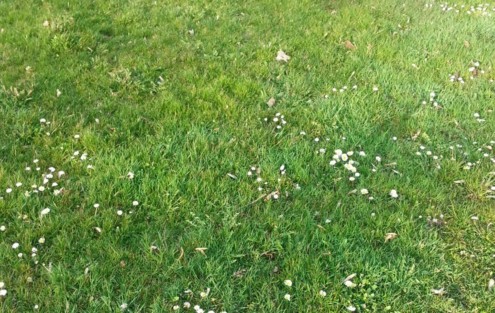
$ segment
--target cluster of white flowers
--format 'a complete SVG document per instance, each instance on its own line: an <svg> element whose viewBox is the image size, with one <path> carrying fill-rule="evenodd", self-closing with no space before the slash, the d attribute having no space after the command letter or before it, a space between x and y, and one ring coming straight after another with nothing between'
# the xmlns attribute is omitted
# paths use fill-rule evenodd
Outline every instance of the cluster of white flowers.
<svg viewBox="0 0 495 313"><path fill-rule="evenodd" d="M196 313L215 313L215 311L213 310L209 310L207 311L198 304L194 305L190 302L188 301L182 302L182 309L188 310L192 308L195 312ZM204 300L205 299L209 296L210 292L210 288L208 288L204 291L202 291L198 294L200 294L200 300ZM178 304L176 304L172 306L172 310L175 311L179 311L181 310L181 306ZM193 297L193 292L189 289L184 291L184 295L185 294L189 297ZM225 311L221 311L218 313L228 313ZM180 299L176 296L176 300Z"/></svg>
<svg viewBox="0 0 495 313"><path fill-rule="evenodd" d="M279 112L277 112L271 120L268 119L270 118L264 118L264 121L267 122L271 122L275 124L275 128L278 130L282 129L287 123L285 119L285 116L283 115Z"/></svg>
<svg viewBox="0 0 495 313"><path fill-rule="evenodd" d="M333 156L331 161L328 163L332 166L335 166L340 163L342 163L344 168L348 170L351 174L351 176L349 176L349 181L354 181L358 178L359 178L361 174L359 173L357 168L358 162L357 162L350 158L354 155L354 151L348 151L344 153L341 149L336 149ZM358 154L363 157L366 155L363 151Z"/></svg>
<svg viewBox="0 0 495 313"><path fill-rule="evenodd" d="M437 99L437 95L433 90L431 93L430 91L429 103L431 103L433 107L437 109L441 109L442 108ZM422 104L425 105L427 104L427 101L422 101Z"/></svg>
<svg viewBox="0 0 495 313"><path fill-rule="evenodd" d="M344 93L350 91L357 90L358 86L357 85L353 85L350 89L347 85L345 85L340 88L333 87L332 90L333 93ZM326 93L325 98L327 98L330 96L327 94Z"/></svg>
<svg viewBox="0 0 495 313"><path fill-rule="evenodd" d="M479 4L475 6L466 4L456 4L458 3L450 4L445 2L439 4L439 7L442 12L459 14L461 13L469 15L482 16L491 17L493 12L495 12L495 8L492 4L488 3ZM425 5L425 8L429 9L433 8L433 3L429 3Z"/></svg>

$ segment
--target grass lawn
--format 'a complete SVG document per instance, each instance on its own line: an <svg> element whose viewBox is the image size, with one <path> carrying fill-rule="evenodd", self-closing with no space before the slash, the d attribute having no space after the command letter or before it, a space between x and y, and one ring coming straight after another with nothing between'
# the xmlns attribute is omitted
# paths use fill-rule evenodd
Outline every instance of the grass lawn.
<svg viewBox="0 0 495 313"><path fill-rule="evenodd" d="M373 0L247 0L243 1L113 0L75 1L65 0L1 0L0 13L0 312L194 312L495 312L495 70L495 5L472 1L460 2Z"/></svg>

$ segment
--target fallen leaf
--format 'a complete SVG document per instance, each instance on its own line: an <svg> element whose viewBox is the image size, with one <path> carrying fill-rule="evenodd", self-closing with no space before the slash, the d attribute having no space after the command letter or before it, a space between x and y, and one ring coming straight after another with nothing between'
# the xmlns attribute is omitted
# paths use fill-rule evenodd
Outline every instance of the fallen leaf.
<svg viewBox="0 0 495 313"><path fill-rule="evenodd" d="M353 50L352 51L356 50L356 46L351 42L352 41L346 40L344 43L345 48L349 50Z"/></svg>
<svg viewBox="0 0 495 313"><path fill-rule="evenodd" d="M238 278L240 278L244 276L244 274L248 271L245 269L241 269L233 273L233 277Z"/></svg>
<svg viewBox="0 0 495 313"><path fill-rule="evenodd" d="M289 61L291 57L284 52L285 51L279 50L277 54L276 59L278 61L288 62Z"/></svg>
<svg viewBox="0 0 495 313"><path fill-rule="evenodd" d="M355 273L351 274L344 279L343 282L349 281L356 277L357 275L358 274Z"/></svg>
<svg viewBox="0 0 495 313"><path fill-rule="evenodd" d="M268 107L272 107L274 106L276 102L275 97L274 99L273 97L269 99L267 103Z"/></svg>
<svg viewBox="0 0 495 313"><path fill-rule="evenodd" d="M431 291L434 295L438 295L441 296L445 294L446 293L444 289L445 288L442 288L438 289L431 289Z"/></svg>
<svg viewBox="0 0 495 313"><path fill-rule="evenodd" d="M203 247L197 247L199 248L195 248L195 251L199 252L203 255L206 256L205 251L208 249Z"/></svg>
<svg viewBox="0 0 495 313"><path fill-rule="evenodd" d="M411 139L414 141L418 138L421 133L421 130L418 130L415 134L411 136Z"/></svg>
<svg viewBox="0 0 495 313"><path fill-rule="evenodd" d="M385 242L393 240L398 236L396 233L387 233L385 236Z"/></svg>

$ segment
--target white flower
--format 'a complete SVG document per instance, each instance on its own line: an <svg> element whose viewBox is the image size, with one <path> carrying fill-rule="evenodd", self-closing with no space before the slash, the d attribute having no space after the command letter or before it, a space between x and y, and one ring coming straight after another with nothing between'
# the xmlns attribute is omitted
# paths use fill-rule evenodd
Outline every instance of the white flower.
<svg viewBox="0 0 495 313"><path fill-rule="evenodd" d="M6 226L5 225L1 225L0 227L0 231L4 232L6 230Z"/></svg>
<svg viewBox="0 0 495 313"><path fill-rule="evenodd" d="M100 204L99 206L99 203L96 203L92 206L95 208L99 208Z"/></svg>
<svg viewBox="0 0 495 313"><path fill-rule="evenodd" d="M495 281L494 279L490 279L488 283L488 289L491 290L495 285Z"/></svg>
<svg viewBox="0 0 495 313"><path fill-rule="evenodd" d="M396 190L394 189L392 189L389 194L392 198L398 198L399 196Z"/></svg>
<svg viewBox="0 0 495 313"><path fill-rule="evenodd" d="M12 248L15 249L19 248L20 244L19 246L19 243L15 242L16 243L12 244Z"/></svg>
<svg viewBox="0 0 495 313"><path fill-rule="evenodd" d="M346 309L351 312L355 312L356 311L356 307L355 307L351 305L346 308Z"/></svg>
<svg viewBox="0 0 495 313"><path fill-rule="evenodd" d="M42 118L39 120L41 124L43 124L47 122L48 121L44 118Z"/></svg>
<svg viewBox="0 0 495 313"><path fill-rule="evenodd" d="M285 300L290 301L291 299L291 295L289 294L285 294L284 297Z"/></svg>
<svg viewBox="0 0 495 313"><path fill-rule="evenodd" d="M43 237L39 238L38 242L41 244L44 244L45 243L45 239L46 238Z"/></svg>
<svg viewBox="0 0 495 313"><path fill-rule="evenodd" d="M7 290L5 289L0 289L0 297L5 297L7 294Z"/></svg>
<svg viewBox="0 0 495 313"><path fill-rule="evenodd" d="M188 302L184 302L183 304L183 308L186 308L187 309L191 307L191 304Z"/></svg>
<svg viewBox="0 0 495 313"><path fill-rule="evenodd" d="M320 290L319 293L319 294L321 297L325 297L327 294L324 290Z"/></svg>
<svg viewBox="0 0 495 313"><path fill-rule="evenodd" d="M362 195L366 195L370 193L369 192L368 189L363 188L363 189L360 190L360 192Z"/></svg>
<svg viewBox="0 0 495 313"><path fill-rule="evenodd" d="M332 160L328 163L332 166L335 166L337 162L338 161Z"/></svg>
<svg viewBox="0 0 495 313"><path fill-rule="evenodd" d="M134 206L138 206L139 204L139 202L135 200L135 201L132 202L133 207Z"/></svg>
<svg viewBox="0 0 495 313"><path fill-rule="evenodd" d="M79 139L80 137L80 135L79 134L75 134L74 137L75 139Z"/></svg>
<svg viewBox="0 0 495 313"><path fill-rule="evenodd" d="M59 97L60 97L60 96L62 93L58 88L56 91L56 96Z"/></svg>
<svg viewBox="0 0 495 313"><path fill-rule="evenodd" d="M127 175L128 180L129 179L133 179L135 175L134 174L133 172L128 172Z"/></svg>
<svg viewBox="0 0 495 313"><path fill-rule="evenodd" d="M380 156L376 156L376 158L375 158L377 162L381 162L381 160L382 160Z"/></svg>
<svg viewBox="0 0 495 313"><path fill-rule="evenodd" d="M0 289L3 289L5 287L5 283L0 281Z"/></svg>
<svg viewBox="0 0 495 313"><path fill-rule="evenodd" d="M276 60L279 61L288 62L290 58L291 57L284 52L285 51L279 50L277 53Z"/></svg>
<svg viewBox="0 0 495 313"><path fill-rule="evenodd" d="M373 86L373 92L377 92L379 90L377 86Z"/></svg>
<svg viewBox="0 0 495 313"><path fill-rule="evenodd" d="M20 182L18 182L14 185L17 187L21 187L22 185L22 183Z"/></svg>
<svg viewBox="0 0 495 313"><path fill-rule="evenodd" d="M180 306L176 305L174 307L173 305L173 310L176 311L180 309Z"/></svg>
<svg viewBox="0 0 495 313"><path fill-rule="evenodd" d="M50 209L48 208L46 208L44 209L39 213L43 216L43 215L47 215L50 211Z"/></svg>
<svg viewBox="0 0 495 313"><path fill-rule="evenodd" d="M346 280L345 282L344 280L344 285L349 288L353 288L357 286L357 285L350 280Z"/></svg>
<svg viewBox="0 0 495 313"><path fill-rule="evenodd" d="M6 193L11 193L12 192L12 188L7 188L6 191Z"/></svg>
<svg viewBox="0 0 495 313"><path fill-rule="evenodd" d="M292 285L292 281L290 280L284 280L284 284L289 287L293 286Z"/></svg>
<svg viewBox="0 0 495 313"><path fill-rule="evenodd" d="M123 211L122 210L118 210L117 213L117 215L122 216L123 215Z"/></svg>
<svg viewBox="0 0 495 313"><path fill-rule="evenodd" d="M120 305L120 309L123 311L124 311L128 308L128 304L127 303L123 303Z"/></svg>

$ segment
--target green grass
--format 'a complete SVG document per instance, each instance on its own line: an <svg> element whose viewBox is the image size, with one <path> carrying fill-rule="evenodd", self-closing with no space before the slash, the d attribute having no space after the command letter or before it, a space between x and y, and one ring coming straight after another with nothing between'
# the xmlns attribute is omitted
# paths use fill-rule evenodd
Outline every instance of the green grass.
<svg viewBox="0 0 495 313"><path fill-rule="evenodd" d="M272 0L258 1L116 1L26 1L0 0L0 221L0 279L8 293L0 299L0 312L44 312L120 312L124 302L128 312L171 312L176 304L182 312L194 312L193 305L216 312L346 312L351 305L359 312L495 312L495 290L487 288L489 280L495 277L495 191L495 131L494 96L495 6L489 4L485 17L478 11L467 15L471 0L465 7L442 12L441 2L379 0L375 1ZM341 161L335 167L329 164L336 149L350 151L360 176L353 183ZM41 186L50 166L56 169L42 192L30 186ZM280 130L272 120L279 111L287 122ZM261 183L247 174L252 166L260 168ZM287 63L274 60L280 49L292 57ZM479 61L479 75L470 80L472 62ZM342 281L353 272L355 288L347 288ZM455 73L463 77L465 84L448 80ZM436 109L429 100L432 90L441 109ZM384 242L386 233L398 233L397 239ZM444 288L444 295L433 295L432 289ZM400 194L396 200L388 195L393 188ZM277 102L272 108L265 104L272 96ZM52 211L41 217L40 213L45 207ZM348 39L357 49L345 48ZM286 279L293 281L292 288L283 284ZM191 309L183 309L184 302L191 302ZM279 199L265 197L275 191Z"/></svg>

